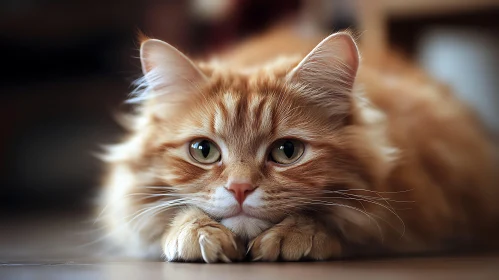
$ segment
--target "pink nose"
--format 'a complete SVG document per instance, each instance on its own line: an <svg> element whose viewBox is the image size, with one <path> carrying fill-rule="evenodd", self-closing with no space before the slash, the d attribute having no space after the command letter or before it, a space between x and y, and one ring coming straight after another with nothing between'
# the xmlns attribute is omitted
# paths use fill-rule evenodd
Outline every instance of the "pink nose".
<svg viewBox="0 0 499 280"><path fill-rule="evenodd" d="M243 183L231 182L228 187L227 189L233 193L237 201L242 205L242 204L246 198L254 189L254 188L251 184L247 183Z"/></svg>

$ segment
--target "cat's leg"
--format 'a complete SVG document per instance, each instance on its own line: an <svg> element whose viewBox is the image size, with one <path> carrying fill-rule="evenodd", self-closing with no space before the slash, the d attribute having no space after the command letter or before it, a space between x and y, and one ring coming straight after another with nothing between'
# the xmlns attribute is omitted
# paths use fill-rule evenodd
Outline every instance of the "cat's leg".
<svg viewBox="0 0 499 280"><path fill-rule="evenodd" d="M294 261L303 259L318 260L324 260L340 256L341 252L341 245L339 240L334 233L331 232L321 223L312 218L304 216L289 216L278 224L257 236L249 245L249 252L252 260L259 261L275 261L279 259L290 261Z"/></svg>
<svg viewBox="0 0 499 280"><path fill-rule="evenodd" d="M235 235L235 234L219 223L212 219L199 209L195 208L189 208L179 212L173 220L171 225L165 233L163 237L163 250L167 261L199 261L203 260L208 263L217 262L228 262L242 260L245 254L245 247Z"/></svg>

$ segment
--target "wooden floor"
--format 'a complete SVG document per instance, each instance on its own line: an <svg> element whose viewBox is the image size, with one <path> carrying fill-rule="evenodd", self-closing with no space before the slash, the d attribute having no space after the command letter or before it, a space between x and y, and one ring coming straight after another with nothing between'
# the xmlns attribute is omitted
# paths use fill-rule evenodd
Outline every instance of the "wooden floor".
<svg viewBox="0 0 499 280"><path fill-rule="evenodd" d="M113 279L192 279L196 280L209 279L225 280L232 279L283 279L287 280L298 279L312 280L321 279L361 279L365 280L386 279L416 279L420 280L439 279L490 279L499 280L499 254L492 254L476 256L389 259L375 260L295 263L192 264L186 263L140 262L126 262L96 261L100 258L92 253L98 250L100 245L90 241L93 231L90 226L93 221L85 220L81 215L59 214L51 216L9 217L0 220L0 279Z"/></svg>
<svg viewBox="0 0 499 280"><path fill-rule="evenodd" d="M193 279L197 280L208 279L284 279L288 280L297 279L367 279L371 280L380 279L416 279L420 280L439 279L499 279L499 257L475 257L474 258L440 259L414 259L385 261L341 262L307 263L283 263L269 264L265 263L241 264L199 264L177 263L144 262L116 263L73 263L69 261L65 263L23 263L0 266L0 279L143 279Z"/></svg>

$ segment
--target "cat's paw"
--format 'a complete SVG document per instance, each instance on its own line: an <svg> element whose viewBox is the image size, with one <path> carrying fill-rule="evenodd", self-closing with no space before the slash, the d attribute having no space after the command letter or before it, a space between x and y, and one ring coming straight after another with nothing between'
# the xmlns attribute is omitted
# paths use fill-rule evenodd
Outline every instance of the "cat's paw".
<svg viewBox="0 0 499 280"><path fill-rule="evenodd" d="M310 218L301 216L290 216L278 224L257 236L249 245L249 253L253 261L274 261L278 260L295 261L304 259L315 260L324 260L341 255L341 245L338 239L332 234L327 232L326 228L322 225Z"/></svg>
<svg viewBox="0 0 499 280"><path fill-rule="evenodd" d="M173 223L164 240L163 247L164 254L167 261L204 261L208 263L221 262L230 262L244 259L245 248L233 233L222 225L208 217L204 215L199 216L181 219L180 223Z"/></svg>

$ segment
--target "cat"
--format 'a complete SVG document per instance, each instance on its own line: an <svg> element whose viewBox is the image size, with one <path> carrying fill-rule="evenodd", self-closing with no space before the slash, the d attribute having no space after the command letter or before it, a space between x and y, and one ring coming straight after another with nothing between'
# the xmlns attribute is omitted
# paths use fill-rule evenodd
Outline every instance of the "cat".
<svg viewBox="0 0 499 280"><path fill-rule="evenodd" d="M122 143L110 147L105 157L108 171L99 211L110 239L130 257L174 261L230 262L243 260L266 261L328 260L349 256L440 252L469 245L488 246L497 238L499 219L499 193L498 150L496 144L470 109L454 97L448 88L433 80L415 66L389 55L382 64L372 65L367 58L361 60L357 43L349 32L335 33L318 42L311 38L304 40L290 33L281 32L252 39L212 59L195 62L172 46L159 40L145 38L141 43L140 56L144 76L130 101L137 105L134 114L125 121L130 133Z"/></svg>

